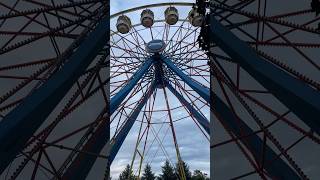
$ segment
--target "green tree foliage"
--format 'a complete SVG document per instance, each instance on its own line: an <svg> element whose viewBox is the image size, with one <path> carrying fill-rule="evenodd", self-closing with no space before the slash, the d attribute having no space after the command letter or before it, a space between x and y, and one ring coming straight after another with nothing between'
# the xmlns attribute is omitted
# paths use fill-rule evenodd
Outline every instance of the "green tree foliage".
<svg viewBox="0 0 320 180"><path fill-rule="evenodd" d="M156 178L154 173L153 173L150 165L148 164L147 164L144 169L143 176L142 174L141 180L155 180L155 178Z"/></svg>
<svg viewBox="0 0 320 180"><path fill-rule="evenodd" d="M133 180L135 179L133 173L131 169L130 171L130 167L129 164L128 164L125 169L124 172L123 170L119 176L119 180Z"/></svg>
<svg viewBox="0 0 320 180"><path fill-rule="evenodd" d="M209 178L208 178L206 173L204 173L199 170L194 170L192 177L192 180L209 180Z"/></svg>
<svg viewBox="0 0 320 180"><path fill-rule="evenodd" d="M181 161L183 169L185 174L186 180L191 180L192 176L192 175L190 171L189 166L183 161ZM177 162L176 165L175 170L176 174L181 174L181 172L179 168L179 164ZM180 176L181 178L181 175Z"/></svg>
<svg viewBox="0 0 320 180"><path fill-rule="evenodd" d="M166 161L162 167L162 174L159 175L158 179L161 180L177 180L177 176L175 174L174 168L170 165L169 161Z"/></svg>
<svg viewBox="0 0 320 180"><path fill-rule="evenodd" d="M162 168L162 172L157 178L151 167L149 164L146 164L142 175L141 180L179 180L178 176L179 176L180 172L178 163L177 162L176 167L172 167L169 162L168 159L161 168ZM191 174L188 164L183 161L182 160L182 164L185 174L186 180L210 180L210 179L207 174L199 170L194 170ZM119 176L119 180L137 180L138 178L133 175L133 171L130 168L129 163L124 170L123 170Z"/></svg>

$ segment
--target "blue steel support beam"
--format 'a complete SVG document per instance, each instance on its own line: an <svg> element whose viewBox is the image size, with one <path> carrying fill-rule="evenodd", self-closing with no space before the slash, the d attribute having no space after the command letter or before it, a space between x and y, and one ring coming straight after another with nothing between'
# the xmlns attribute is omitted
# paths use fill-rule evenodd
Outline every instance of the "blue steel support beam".
<svg viewBox="0 0 320 180"><path fill-rule="evenodd" d="M61 100L79 77L94 59L98 53L107 43L109 39L109 18L107 17L100 20L100 21L94 29L84 40L59 71L52 75L50 79L46 82L31 95L26 97L20 105L13 110L1 121L0 126L0 175L19 153L23 149L24 145L45 120L47 117Z"/></svg>
<svg viewBox="0 0 320 180"><path fill-rule="evenodd" d="M110 137L110 125L109 120L106 120L100 124L94 132L94 133L82 148L81 151L86 152L92 153L93 154L89 154L79 153L74 159L71 164L61 177L62 180L68 180L72 179L81 180L85 180L89 173L97 158L98 157L94 155L101 153L100 152L108 141L109 141Z"/></svg>
<svg viewBox="0 0 320 180"><path fill-rule="evenodd" d="M133 112L124 126L120 131L115 140L114 144L111 145L109 139L109 127L107 123L103 123L99 125L99 126L95 132L86 143L81 150L87 152L93 153L94 154L100 154L103 148L107 143L107 150L111 150L113 156L112 161L120 148L125 138L129 132L142 108L145 104L150 96L153 92L155 88L154 82L152 83L146 95L141 99ZM63 175L61 179L66 180L73 179L82 180L86 179L86 178L98 156L83 153L79 153L76 157ZM108 163L111 164L109 156Z"/></svg>
<svg viewBox="0 0 320 180"><path fill-rule="evenodd" d="M210 135L210 123L206 117L205 117L201 114L195 109L193 107L177 90L173 88L171 84L167 83L166 85L167 87L179 100L188 110L190 113L199 123L204 129L207 133L208 134Z"/></svg>
<svg viewBox="0 0 320 180"><path fill-rule="evenodd" d="M207 40L215 43L226 53L233 59L239 63L244 69L262 85L293 112L313 130L320 136L320 120L319 116L320 112L320 92L317 91L301 81L291 76L282 70L258 56L254 50L246 43L241 40L215 19L213 14L209 16L209 23L210 23L208 35L209 39Z"/></svg>
<svg viewBox="0 0 320 180"><path fill-rule="evenodd" d="M214 97L211 97L213 99L213 103L211 103L212 108L211 109L215 113L217 117L221 118L221 121L223 121L233 133L233 134L237 136L248 149L258 162L262 162L263 146L263 142L258 135L254 134L252 129L242 120L238 117L236 117L232 111L219 97L212 93ZM265 152L265 162L272 161L272 164L265 165L264 168L271 176L277 179L291 179L296 180L300 179L294 170L292 170L288 164L277 156L277 155L270 147L266 145ZM178 68L171 63L168 59L165 61L167 65L170 64L169 68L171 69L178 75L186 82L195 82L191 78L187 76ZM204 97L210 97L209 90L208 88L201 86L202 90L205 94L204 93ZM191 87L196 87L192 90L198 91L196 86L192 85ZM240 138L240 137L244 137L249 134L248 138Z"/></svg>
<svg viewBox="0 0 320 180"><path fill-rule="evenodd" d="M108 153L107 151L109 159L108 160L110 166L124 141L129 132L137 118L141 110L144 106L149 98L152 94L156 88L156 83L154 82L153 81L147 93L146 94L139 102L128 118L126 122L121 129L114 139L110 140L112 141L108 143L110 150Z"/></svg>
<svg viewBox="0 0 320 180"><path fill-rule="evenodd" d="M125 87L124 87L111 99L110 108L110 114L114 114L113 113L118 107L121 103L126 97L132 89L143 76L147 71L149 68L153 63L153 59L146 59L144 63L136 72L131 78Z"/></svg>
<svg viewBox="0 0 320 180"><path fill-rule="evenodd" d="M254 134L254 131L242 120L233 113L233 112L219 97L212 93L214 96L214 106L212 109L214 114L226 125L229 130L231 130L234 135L236 135L247 148L258 162L262 162L263 150L265 158L264 161L265 163L263 167L273 179L284 179L297 180L301 179L291 167L287 163L277 156L277 155L270 147L266 145L265 151L263 148L263 142L258 135ZM247 137L245 138L239 138L241 137ZM266 164L270 162L273 163Z"/></svg>
<svg viewBox="0 0 320 180"><path fill-rule="evenodd" d="M185 74L172 62L170 58L166 57L165 57L161 55L161 58L162 60L167 66L169 68L175 73L186 83L195 91L205 100L210 103L210 96L209 89L201 85L195 81Z"/></svg>

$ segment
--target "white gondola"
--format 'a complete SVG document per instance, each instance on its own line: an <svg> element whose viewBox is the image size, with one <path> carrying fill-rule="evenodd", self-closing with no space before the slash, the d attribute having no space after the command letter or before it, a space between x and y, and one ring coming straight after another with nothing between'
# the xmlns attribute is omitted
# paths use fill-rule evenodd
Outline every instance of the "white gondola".
<svg viewBox="0 0 320 180"><path fill-rule="evenodd" d="M172 25L176 24L179 18L178 10L174 7L168 7L165 11L165 19L166 23L170 24L168 25Z"/></svg>
<svg viewBox="0 0 320 180"><path fill-rule="evenodd" d="M141 24L145 27L149 28L153 25L154 21L154 14L150 9L146 9L142 11L141 16L141 20L140 18Z"/></svg>
<svg viewBox="0 0 320 180"><path fill-rule="evenodd" d="M199 27L203 24L204 18L204 16L198 13L196 8L194 6L189 13L188 16L189 22L195 27Z"/></svg>
<svg viewBox="0 0 320 180"><path fill-rule="evenodd" d="M117 29L120 33L124 34L128 33L131 29L132 27L130 18L124 15L120 16L119 17L117 20L117 24L116 25Z"/></svg>

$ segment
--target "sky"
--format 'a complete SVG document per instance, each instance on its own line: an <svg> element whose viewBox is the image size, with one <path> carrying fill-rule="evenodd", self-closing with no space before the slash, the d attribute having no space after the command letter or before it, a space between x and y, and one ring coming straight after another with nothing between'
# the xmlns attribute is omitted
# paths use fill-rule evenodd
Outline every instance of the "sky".
<svg viewBox="0 0 320 180"><path fill-rule="evenodd" d="M208 174L210 170L209 153L209 142L205 137L198 129L190 118L187 118L179 122L175 123L175 127L177 138L181 153L182 158L190 167L191 172L192 170L199 169ZM130 164L131 162L137 134L138 124L137 121L126 139L111 167L111 176L116 178L124 168L126 164ZM176 164L176 152L172 142L171 132L169 130L166 124L164 128L154 125L155 130L159 132L159 137L164 139L164 146L173 164ZM160 174L161 167L166 159L163 152L158 149L159 145L155 144L151 149L149 155L145 157L144 166L146 162L152 162L151 166L156 173ZM144 1L136 0L138 1L126 1L126 4L122 1L112 0L110 1L111 7L111 15L120 11L139 6L149 4ZM155 109L159 109L163 108L163 101L162 91L157 94L158 95ZM163 19L162 15L163 15L164 8L153 8L156 19ZM130 14L131 21L135 24L139 20L141 9L136 13ZM186 116L185 111L181 109L173 112L174 118L178 119L180 114L180 116ZM179 101L172 95L170 94L170 104L173 106L179 106ZM159 113L153 116L153 121L158 121L166 115L163 113ZM183 12L179 12L180 18L185 18L191 7L187 7ZM151 3L172 2L193 2L191 1L174 1L156 0ZM209 114L208 110L204 110L207 117L209 120ZM150 138L154 138L154 136L149 134ZM136 161L134 167L138 167ZM111 29L115 28L111 24ZM158 31L161 31L160 27ZM174 28L172 30L174 33Z"/></svg>

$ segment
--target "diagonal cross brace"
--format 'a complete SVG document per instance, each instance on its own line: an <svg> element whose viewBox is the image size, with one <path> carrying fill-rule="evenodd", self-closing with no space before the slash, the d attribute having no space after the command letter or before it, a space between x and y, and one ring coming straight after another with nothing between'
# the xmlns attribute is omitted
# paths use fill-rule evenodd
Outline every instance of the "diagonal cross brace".
<svg viewBox="0 0 320 180"><path fill-rule="evenodd" d="M0 175L16 156L23 149L24 145L40 126L74 84L78 78L86 69L94 59L99 52L107 43L109 39L109 18L106 17L101 19L92 32L90 33L73 53L67 62L63 65L61 69L51 76L50 79L37 89L29 96L26 97L21 104L14 109L1 121L0 126Z"/></svg>
<svg viewBox="0 0 320 180"><path fill-rule="evenodd" d="M263 86L294 113L306 124L320 136L320 121L319 117L320 111L320 92L317 91L301 81L291 76L282 70L258 56L256 52L246 43L241 40L215 19L213 14L209 16L209 23L210 23L208 35L209 39L208 40L216 44L227 54L233 59Z"/></svg>
<svg viewBox="0 0 320 180"><path fill-rule="evenodd" d="M63 174L61 178L57 178L59 179L66 180L74 179L79 180L85 180L89 173L97 158L97 156L105 145L105 143L109 140L110 136L110 128L109 117L108 112L106 117L102 117L108 107L107 106L99 116L98 118L103 120L102 121L98 126L84 145L82 146L81 151L84 152L88 152L92 154L90 154L78 153L76 157L74 158L73 159L71 164L70 165Z"/></svg>
<svg viewBox="0 0 320 180"><path fill-rule="evenodd" d="M195 118L204 129L207 133L208 134L210 134L210 123L208 119L197 111L177 90L173 88L171 84L167 83L166 84L167 88L178 98L181 103L182 104L187 108L191 115L192 116Z"/></svg>
<svg viewBox="0 0 320 180"><path fill-rule="evenodd" d="M266 144L265 151L264 148L264 144L260 137L256 134L254 132L245 122L235 115L231 109L217 96L213 92L212 94L214 95L213 112L227 127L232 133L238 137L251 153L257 162L262 162L262 155L264 154L265 158L264 159L264 164L263 168L275 179L284 179L297 180L301 179L291 167L284 161ZM245 137L247 138L240 138Z"/></svg>
<svg viewBox="0 0 320 180"><path fill-rule="evenodd" d="M109 162L110 166L124 141L129 132L137 118L142 108L143 108L147 101L153 93L156 88L156 83L153 81L148 91L138 103L135 108L131 113L127 120L119 132L114 139L113 139L109 142L108 143L109 148L107 154L108 152Z"/></svg>

